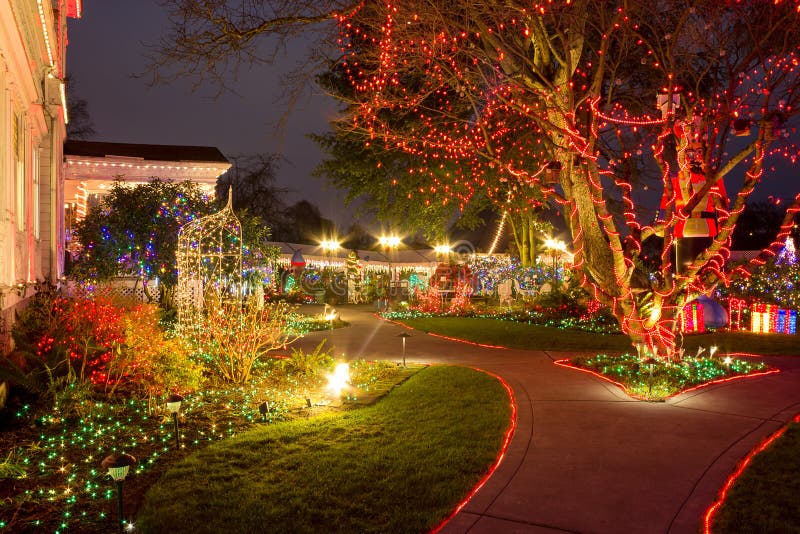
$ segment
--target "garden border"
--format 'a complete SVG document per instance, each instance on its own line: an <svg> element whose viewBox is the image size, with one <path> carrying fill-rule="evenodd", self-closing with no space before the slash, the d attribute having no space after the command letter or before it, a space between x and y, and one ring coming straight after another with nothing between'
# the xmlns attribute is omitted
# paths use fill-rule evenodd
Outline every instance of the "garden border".
<svg viewBox="0 0 800 534"><path fill-rule="evenodd" d="M658 400L660 402L673 398L684 393L698 390L713 385L748 378L755 378L779 373L782 371L776 368L765 371L738 375L717 379L684 389ZM617 386L628 396L633 399L641 401L647 401L648 399L631 393L629 389L623 384L605 376L598 372L575 365L567 358L563 359L554 360L553 363L558 366L583 372L592 375Z"/></svg>
<svg viewBox="0 0 800 534"><path fill-rule="evenodd" d="M509 426L505 434L503 443L495 461L481 480L471 489L460 503L456 506L452 512L435 527L431 529L430 534L438 534L471 500L483 487L486 483L494 474L504 459L509 446L517 427L517 405L513 390L507 382L500 376L490 371L475 367L470 368L488 375L499 381L506 391L509 397L509 402L511 410Z"/></svg>
<svg viewBox="0 0 800 534"><path fill-rule="evenodd" d="M738 464L736 469L729 476L718 494L717 498L706 511L703 517L703 534L711 534L711 524L714 517L726 500L729 490L743 473L754 457L764 451L775 441L783 435L791 423L800 423L800 412L791 419L791 420L765 439L750 451Z"/></svg>

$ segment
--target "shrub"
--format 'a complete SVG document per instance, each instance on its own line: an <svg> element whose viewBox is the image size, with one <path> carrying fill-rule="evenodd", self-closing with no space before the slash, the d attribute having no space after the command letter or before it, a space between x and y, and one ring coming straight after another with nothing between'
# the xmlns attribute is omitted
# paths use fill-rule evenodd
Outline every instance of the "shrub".
<svg viewBox="0 0 800 534"><path fill-rule="evenodd" d="M254 302L243 307L237 302L224 302L216 304L209 299L207 309L190 335L189 339L195 351L207 362L209 371L225 383L243 384L250 380L253 366L271 351L284 348L300 336L290 332L287 326L295 308L284 302L269 303L260 309Z"/></svg>
<svg viewBox="0 0 800 534"><path fill-rule="evenodd" d="M10 380L53 404L63 415L80 414L85 400L97 393L111 396L121 390L133 395L153 396L181 386L184 390L197 388L201 377L201 368L188 357L189 352L179 339L167 336L158 324L158 311L155 305L122 303L104 299L70 299L48 290L39 293L15 325L13 334L18 350L0 364L0 377Z"/></svg>
<svg viewBox="0 0 800 534"><path fill-rule="evenodd" d="M155 398L168 392L186 392L198 389L202 381L203 366L190 358L191 348L182 338L165 333L159 326L159 311L156 305L140 304L127 311L123 316L122 322L125 333L125 344L121 347L120 354L109 370L111 393L119 384L134 393L146 397L151 405Z"/></svg>
<svg viewBox="0 0 800 534"><path fill-rule="evenodd" d="M326 341L324 340L317 345L313 351L308 352L298 349L292 349L290 356L280 361L279 366L286 374L295 378L304 385L309 386L318 385L322 376L322 372L330 370L333 366L334 360L333 356L327 351L322 349Z"/></svg>
<svg viewBox="0 0 800 534"><path fill-rule="evenodd" d="M398 373L400 369L396 363L382 360L373 362L368 362L364 360L350 361L350 383L354 386L365 391L370 390L373 384L382 380L393 377Z"/></svg>

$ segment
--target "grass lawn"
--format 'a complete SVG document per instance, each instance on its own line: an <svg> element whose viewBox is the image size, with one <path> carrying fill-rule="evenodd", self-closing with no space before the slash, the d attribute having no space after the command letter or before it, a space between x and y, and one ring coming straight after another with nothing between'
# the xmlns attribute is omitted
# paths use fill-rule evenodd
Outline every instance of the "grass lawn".
<svg viewBox="0 0 800 534"><path fill-rule="evenodd" d="M405 324L419 330L467 340L474 342L520 349L537 350L571 351L594 350L606 352L622 352L632 349L628 337L618 334L604 334L573 330L567 330L550 327L531 325L519 322L486 318L430 317L428 318L411 318L399 320Z"/></svg>
<svg viewBox="0 0 800 534"><path fill-rule="evenodd" d="M792 423L782 437L777 440L767 449L754 457L749 465L731 488L724 503L712 524L712 532L746 532L779 533L800 532L800 477L800 424Z"/></svg>
<svg viewBox="0 0 800 534"><path fill-rule="evenodd" d="M487 318L431 317L427 318L408 318L399 321L419 330L454 337L480 343L530 350L573 351L593 351L619 354L633 349L627 336L619 334L605 334L574 330L569 330ZM700 346L708 348L714 345L719 346L719 354L732 353L748 353L764 355L800 355L800 343L797 335L769 334L756 334L745 332L717 332L703 334L685 335L682 343L688 353L695 353Z"/></svg>
<svg viewBox="0 0 800 534"><path fill-rule="evenodd" d="M502 385L492 377L464 367L430 367L417 373L379 402L363 409L266 426L212 445L184 459L167 472L149 491L137 522L144 532L422 532L436 526L484 475L495 460L509 424L510 402Z"/></svg>

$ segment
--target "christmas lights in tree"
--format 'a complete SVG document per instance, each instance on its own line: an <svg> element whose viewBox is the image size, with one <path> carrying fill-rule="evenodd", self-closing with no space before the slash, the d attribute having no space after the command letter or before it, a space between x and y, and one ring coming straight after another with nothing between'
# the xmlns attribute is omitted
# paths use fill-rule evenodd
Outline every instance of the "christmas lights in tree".
<svg viewBox="0 0 800 534"><path fill-rule="evenodd" d="M794 241L791 236L787 236L783 247L776 258L775 263L779 265L794 265L797 263L797 259Z"/></svg>
<svg viewBox="0 0 800 534"><path fill-rule="evenodd" d="M531 4L493 1L433 7L429 2L391 1L338 16L343 54L334 74L351 85L348 132L363 132L364 142L378 150L404 151L416 162L408 168L409 180L422 185L407 192L425 205L453 202L462 207L477 198L487 198L510 216L537 208L542 198L566 214L573 241L574 261L571 273L592 296L613 312L623 331L661 358L679 357L674 345L680 314L689 295L704 294L720 282L730 284L730 273L724 269L731 234L746 201L772 167L773 158L800 158L795 132L787 124L800 110L800 72L797 3L773 2L763 9L758 2L699 2L687 9L641 0L619 5L559 1ZM727 207L721 179L738 167L746 176ZM641 272L644 243L658 238L660 250L649 273ZM664 195L661 212L650 198L649 188ZM661 175L651 181L641 169L659 169ZM680 263L675 260L675 248L681 249Z"/></svg>

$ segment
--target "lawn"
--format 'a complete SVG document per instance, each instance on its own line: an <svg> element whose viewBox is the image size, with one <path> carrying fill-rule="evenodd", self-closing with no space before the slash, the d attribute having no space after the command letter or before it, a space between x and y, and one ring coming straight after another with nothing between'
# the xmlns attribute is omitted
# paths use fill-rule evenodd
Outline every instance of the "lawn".
<svg viewBox="0 0 800 534"><path fill-rule="evenodd" d="M425 317L421 318L404 318L399 321L416 329L480 343L503 346L516 349L562 351L593 351L619 354L633 349L627 336L620 334L608 334L533 325L520 322L481 318L443 317ZM744 353L766 355L800 355L800 343L797 335L769 334L757 334L746 332L717 332L683 336L683 346L688 353L695 353L699 347L718 346L718 354L735 353Z"/></svg>
<svg viewBox="0 0 800 534"><path fill-rule="evenodd" d="M594 350L606 352L622 352L632 349L629 338L619 334L605 334L533 325L519 322L482 318L440 317L424 317L422 318L405 318L399 321L419 330L467 340L479 343L502 346L519 349L534 350L575 351Z"/></svg>
<svg viewBox="0 0 800 534"><path fill-rule="evenodd" d="M148 492L138 523L144 532L389 532L419 532L429 530L445 518L483 476L496 459L509 426L510 406L506 391L496 378L462 367L431 367L417 373L379 402L359 410L267 426L212 445L184 459L167 472Z"/></svg>
<svg viewBox="0 0 800 534"><path fill-rule="evenodd" d="M764 451L756 456L731 488L718 514L712 524L712 532L750 532L779 533L800 532L800 477L800 424L793 422L782 436Z"/></svg>

